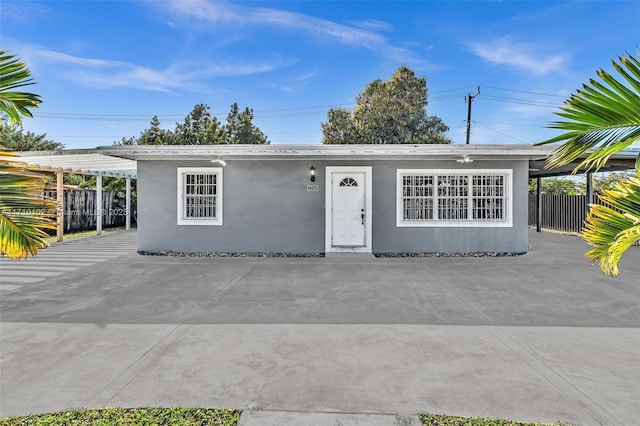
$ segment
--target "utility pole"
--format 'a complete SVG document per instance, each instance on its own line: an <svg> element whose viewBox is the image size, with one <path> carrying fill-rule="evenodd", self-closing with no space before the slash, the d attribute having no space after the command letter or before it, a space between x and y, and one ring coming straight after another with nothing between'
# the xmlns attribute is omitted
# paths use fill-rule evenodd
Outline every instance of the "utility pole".
<svg viewBox="0 0 640 426"><path fill-rule="evenodd" d="M465 102L468 102L468 108L467 125L466 140L466 144L469 144L470 140L471 117L471 113L472 103L473 99L480 94L480 86L478 86L477 93L473 95L469 94L465 98Z"/></svg>

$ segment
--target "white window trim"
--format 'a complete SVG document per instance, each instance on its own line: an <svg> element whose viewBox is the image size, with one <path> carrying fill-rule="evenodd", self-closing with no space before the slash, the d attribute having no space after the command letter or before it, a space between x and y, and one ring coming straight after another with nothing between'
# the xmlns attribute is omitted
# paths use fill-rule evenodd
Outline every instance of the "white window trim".
<svg viewBox="0 0 640 426"><path fill-rule="evenodd" d="M219 167L177 167L177 225L208 225L221 226L223 222L223 168ZM216 190L217 194L216 207L216 219L187 219L184 217L185 199L185 191L184 179L185 175L190 173L213 174L217 175L216 184L217 186Z"/></svg>
<svg viewBox="0 0 640 426"><path fill-rule="evenodd" d="M397 169L396 196L396 227L513 227L513 222L512 216L513 208L513 169ZM403 219L403 182L402 177L411 174L434 175L461 175L472 176L475 174L492 174L505 176L505 219L501 221L485 221L469 219L460 221L435 219L421 222L405 222ZM470 197L472 196L469 190Z"/></svg>

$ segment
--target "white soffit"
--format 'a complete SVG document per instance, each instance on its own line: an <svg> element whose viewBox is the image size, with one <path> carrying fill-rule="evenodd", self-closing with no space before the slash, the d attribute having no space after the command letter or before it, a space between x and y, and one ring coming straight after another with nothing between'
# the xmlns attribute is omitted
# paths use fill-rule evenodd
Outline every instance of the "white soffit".
<svg viewBox="0 0 640 426"><path fill-rule="evenodd" d="M21 152L17 152L18 157L10 157L14 161L19 161L27 164L31 167L39 170L56 172L57 171L86 175L97 175L118 177L137 178L137 164L135 160L121 158L100 154L97 149L76 150L41 151Z"/></svg>

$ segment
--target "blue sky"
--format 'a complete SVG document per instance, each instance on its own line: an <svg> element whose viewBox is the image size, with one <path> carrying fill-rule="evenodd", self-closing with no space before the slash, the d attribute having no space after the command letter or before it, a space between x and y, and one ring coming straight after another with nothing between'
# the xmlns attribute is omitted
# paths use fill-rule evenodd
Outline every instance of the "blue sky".
<svg viewBox="0 0 640 426"><path fill-rule="evenodd" d="M344 1L286 1L235 2L206 0L154 1L0 1L0 47L24 59L38 83L29 89L41 95L44 102L31 119L25 119L24 128L65 144L67 148L89 148L111 144L122 137L137 136L157 114L164 128L172 129L198 103L206 103L223 122L232 102L254 109L256 123L274 144L320 144L322 123L330 106L354 107L356 95L374 78L386 79L403 63L428 80L429 98L428 113L440 116L450 128L449 135L456 144L465 142L467 107L464 95L481 91L473 102L471 143L534 143L558 133L545 128L563 101L601 68L611 70L610 60L627 52L637 52L640 35L640 2L631 1L520 2Z"/></svg>

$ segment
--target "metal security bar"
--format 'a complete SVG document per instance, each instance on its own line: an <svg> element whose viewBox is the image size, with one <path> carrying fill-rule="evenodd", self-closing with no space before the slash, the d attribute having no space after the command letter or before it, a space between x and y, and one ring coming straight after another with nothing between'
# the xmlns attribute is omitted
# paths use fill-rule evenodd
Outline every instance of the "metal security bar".
<svg viewBox="0 0 640 426"><path fill-rule="evenodd" d="M472 216L475 221L485 221L504 220L505 177L501 175L473 175L473 193Z"/></svg>
<svg viewBox="0 0 640 426"><path fill-rule="evenodd" d="M438 186L437 199L434 201L438 206L436 219L440 220L451 221L467 220L469 217L469 176L461 175L446 175L437 177Z"/></svg>
<svg viewBox="0 0 640 426"><path fill-rule="evenodd" d="M185 174L185 219L215 219L217 216L217 174Z"/></svg>
<svg viewBox="0 0 640 426"><path fill-rule="evenodd" d="M402 224L423 224L434 223L459 224L507 223L508 215L508 177L507 173L455 173L437 173L401 173L402 191Z"/></svg>
<svg viewBox="0 0 640 426"><path fill-rule="evenodd" d="M403 176L403 220L408 221L420 221L433 219L434 215L434 209L433 188L434 176L422 175L413 175L411 176Z"/></svg>

